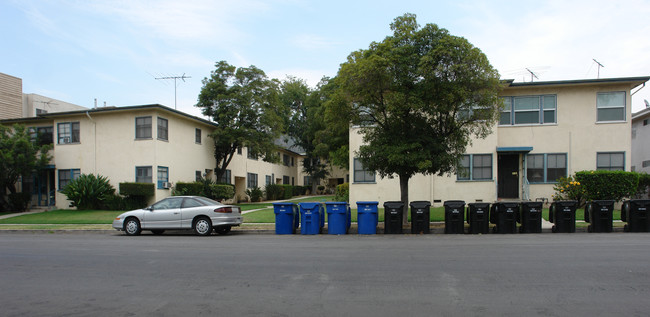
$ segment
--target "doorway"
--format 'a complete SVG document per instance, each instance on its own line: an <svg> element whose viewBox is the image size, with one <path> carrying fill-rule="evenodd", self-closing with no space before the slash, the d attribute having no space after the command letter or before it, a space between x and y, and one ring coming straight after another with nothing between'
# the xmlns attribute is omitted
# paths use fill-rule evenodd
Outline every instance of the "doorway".
<svg viewBox="0 0 650 317"><path fill-rule="evenodd" d="M498 198L519 198L519 154L499 154L498 157Z"/></svg>

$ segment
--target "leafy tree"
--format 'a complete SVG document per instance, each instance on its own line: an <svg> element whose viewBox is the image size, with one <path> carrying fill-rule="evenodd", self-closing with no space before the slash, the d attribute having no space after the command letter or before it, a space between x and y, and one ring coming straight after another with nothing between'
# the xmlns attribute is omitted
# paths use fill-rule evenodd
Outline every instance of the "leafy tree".
<svg viewBox="0 0 650 317"><path fill-rule="evenodd" d="M323 118L327 127L320 131L317 135L316 153L322 156L328 157L328 161L333 165L349 170L349 150L350 110L343 95L337 93L339 88L336 78L333 79L324 77L319 84L316 90L312 94L312 98L316 99L323 103Z"/></svg>
<svg viewBox="0 0 650 317"><path fill-rule="evenodd" d="M491 131L491 126L496 122L500 106L498 96L501 86L498 73L490 64L486 56L464 38L451 35L434 24L418 25L414 14L406 14L395 19L391 26L393 33L381 42L372 42L368 48L351 53L345 63L341 65L337 77L341 97L346 99L349 110L340 112L351 117L351 124L360 125L364 143L356 154L367 169L375 171L382 177L399 177L401 200L408 205L408 180L417 173L442 175L458 171L460 159L473 136L485 138Z"/></svg>
<svg viewBox="0 0 650 317"><path fill-rule="evenodd" d="M89 174L81 174L79 177L71 181L62 189L62 193L67 196L68 200L72 201L78 210L84 210L101 209L105 202L111 199L115 193L115 188L110 183L107 177L99 175Z"/></svg>
<svg viewBox="0 0 650 317"><path fill-rule="evenodd" d="M318 98L316 91L312 91L303 80L292 77L288 77L280 86L281 90L280 99L285 108L289 110L288 123L288 134L294 142L294 145L302 148L305 152L305 157L302 163L304 172L312 177L312 192L316 192L316 187L320 179L324 179L329 174L327 162L327 153L317 152L317 147L320 143L318 137L321 132L326 129L326 125L322 119L323 115L323 104L322 99Z"/></svg>
<svg viewBox="0 0 650 317"><path fill-rule="evenodd" d="M256 155L260 155L266 161L277 161L275 141L283 131L283 125L282 114L286 112L281 107L278 96L277 82L269 79L262 70L254 66L246 68L237 68L224 61L219 61L216 65L209 78L204 78L202 88L196 106L202 109L203 114L210 117L217 125L216 129L210 135L215 144L214 154L216 161L215 173L218 180L222 177L238 148L247 147Z"/></svg>
<svg viewBox="0 0 650 317"><path fill-rule="evenodd" d="M19 177L28 178L34 171L47 165L50 159L48 152L51 145L38 146L35 140L31 140L29 132L23 125L16 125L11 128L0 125L0 211L10 209L7 199L7 190L11 195L15 195L17 191L15 185Z"/></svg>

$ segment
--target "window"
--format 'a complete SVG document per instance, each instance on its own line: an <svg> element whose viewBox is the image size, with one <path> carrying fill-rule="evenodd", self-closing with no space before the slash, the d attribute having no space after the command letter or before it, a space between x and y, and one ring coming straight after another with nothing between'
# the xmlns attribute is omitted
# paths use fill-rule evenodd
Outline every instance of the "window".
<svg viewBox="0 0 650 317"><path fill-rule="evenodd" d="M247 188L253 188L258 187L258 175L253 173L247 173Z"/></svg>
<svg viewBox="0 0 650 317"><path fill-rule="evenodd" d="M291 166L295 166L294 157L291 157Z"/></svg>
<svg viewBox="0 0 650 317"><path fill-rule="evenodd" d="M195 180L197 181L201 181L202 179L202 175L201 171L195 171Z"/></svg>
<svg viewBox="0 0 650 317"><path fill-rule="evenodd" d="M503 97L504 107L501 112L499 121L499 125L540 124L556 123L556 117L557 99L555 95L541 95L539 96L529 96Z"/></svg>
<svg viewBox="0 0 650 317"><path fill-rule="evenodd" d="M136 167L136 182L139 183L152 183L152 167L150 166L142 166L140 167Z"/></svg>
<svg viewBox="0 0 650 317"><path fill-rule="evenodd" d="M626 92L607 92L605 93L597 93L597 122L618 121L625 121L625 116Z"/></svg>
<svg viewBox="0 0 650 317"><path fill-rule="evenodd" d="M649 125L648 124L648 119L644 119L643 122L643 126Z"/></svg>
<svg viewBox="0 0 650 317"><path fill-rule="evenodd" d="M285 185L289 185L290 183L290 177L288 176L283 176L283 184Z"/></svg>
<svg viewBox="0 0 650 317"><path fill-rule="evenodd" d="M40 146L46 145L53 144L53 127L35 127L29 128L30 135L32 142L34 142Z"/></svg>
<svg viewBox="0 0 650 317"><path fill-rule="evenodd" d="M202 138L201 133L202 135L202 133L201 129L196 128L195 131L195 143L200 144L201 144Z"/></svg>
<svg viewBox="0 0 650 317"><path fill-rule="evenodd" d="M237 154L242 155L242 149L243 148L239 147L237 149Z"/></svg>
<svg viewBox="0 0 650 317"><path fill-rule="evenodd" d="M158 117L157 122L158 122L157 133L157 138L161 140L168 140L168 120L163 118Z"/></svg>
<svg viewBox="0 0 650 317"><path fill-rule="evenodd" d="M375 181L375 173L372 171L365 170L363 165L362 163L359 159L355 158L354 161L354 182L357 183L374 183Z"/></svg>
<svg viewBox="0 0 650 317"><path fill-rule="evenodd" d="M312 177L310 176L304 176L304 186L311 186L312 184Z"/></svg>
<svg viewBox="0 0 650 317"><path fill-rule="evenodd" d="M644 168L650 166L650 160L647 160L642 162L642 167Z"/></svg>
<svg viewBox="0 0 650 317"><path fill-rule="evenodd" d="M229 184L231 184L231 170L227 169L223 174L218 180L218 183Z"/></svg>
<svg viewBox="0 0 650 317"><path fill-rule="evenodd" d="M136 126L136 139L151 139L152 137L152 123L150 115L149 117L137 117L135 118Z"/></svg>
<svg viewBox="0 0 650 317"><path fill-rule="evenodd" d="M69 182L73 180L78 178L80 175L80 169L62 169L58 171L59 181L59 190L63 190L64 187L69 184Z"/></svg>
<svg viewBox="0 0 650 317"><path fill-rule="evenodd" d="M617 170L624 171L625 154L624 152L605 152L601 153L597 153L597 170L610 170L615 171Z"/></svg>
<svg viewBox="0 0 650 317"><path fill-rule="evenodd" d="M80 141L80 126L79 122L67 122L63 123L58 123L57 128L58 140L58 144L62 144L79 143Z"/></svg>
<svg viewBox="0 0 650 317"><path fill-rule="evenodd" d="M266 175L265 179L266 183L266 185L271 185L272 183L272 176L270 175Z"/></svg>
<svg viewBox="0 0 650 317"><path fill-rule="evenodd" d="M167 167L162 166L158 166L157 173L157 185L158 189L163 189L165 188L163 183L168 182L169 182L169 168Z"/></svg>
<svg viewBox="0 0 650 317"><path fill-rule="evenodd" d="M492 180L492 154L470 154L462 156L460 163L460 168L457 175L457 180Z"/></svg>
<svg viewBox="0 0 650 317"><path fill-rule="evenodd" d="M567 154L530 154L526 156L526 172L527 178L530 183L555 183L561 177L567 177Z"/></svg>
<svg viewBox="0 0 650 317"><path fill-rule="evenodd" d="M290 159L289 155L285 154L283 154L283 164L286 166L290 166Z"/></svg>
<svg viewBox="0 0 650 317"><path fill-rule="evenodd" d="M248 147L247 150L247 157L250 159L258 160L258 155L252 148Z"/></svg>

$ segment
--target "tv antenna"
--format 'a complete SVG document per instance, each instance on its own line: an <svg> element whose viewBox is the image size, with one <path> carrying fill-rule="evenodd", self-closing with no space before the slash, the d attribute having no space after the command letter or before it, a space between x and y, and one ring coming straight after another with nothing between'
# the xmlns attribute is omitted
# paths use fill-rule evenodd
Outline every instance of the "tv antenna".
<svg viewBox="0 0 650 317"><path fill-rule="evenodd" d="M177 79L181 79L184 83L186 78L191 78L190 76L186 76L185 73L181 76L169 76L154 78L157 80L168 80L173 79L174 81L174 92L175 98L174 109L176 109L177 105L177 83L176 85Z"/></svg>
<svg viewBox="0 0 650 317"><path fill-rule="evenodd" d="M603 65L599 62L596 60L592 58L592 59L598 66L597 79L599 79L600 69L601 68L605 66Z"/></svg>
<svg viewBox="0 0 650 317"><path fill-rule="evenodd" d="M539 79L539 78L534 72L527 68L526 69L531 75L531 82L535 81L532 79L534 78Z"/></svg>

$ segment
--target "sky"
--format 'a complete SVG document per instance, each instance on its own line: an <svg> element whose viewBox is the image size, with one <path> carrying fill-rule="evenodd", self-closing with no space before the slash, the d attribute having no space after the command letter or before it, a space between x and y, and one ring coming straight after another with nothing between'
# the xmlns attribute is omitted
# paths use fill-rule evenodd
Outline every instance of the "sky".
<svg viewBox="0 0 650 317"><path fill-rule="evenodd" d="M200 117L200 109L195 107L203 81L215 67L216 62L223 60L238 67L257 66L271 78L285 79L289 75L303 79L314 87L323 76L333 77L351 52L367 48L372 41L381 41L391 33L389 25L397 17L407 13L416 14L419 25L432 23L466 39L484 52L503 80L530 81L532 76L526 69L533 71L540 81L650 76L650 0L603 1L599 0L500 1L476 0L441 1L381 0L364 1L316 0L41 0L0 0L0 72L22 78L23 93L34 93L86 107L93 107L95 98L99 105L120 106L162 104ZM650 100L650 83L632 97L632 112L645 108L644 99ZM156 79L185 75L185 80ZM605 66L599 69L594 59Z"/></svg>

